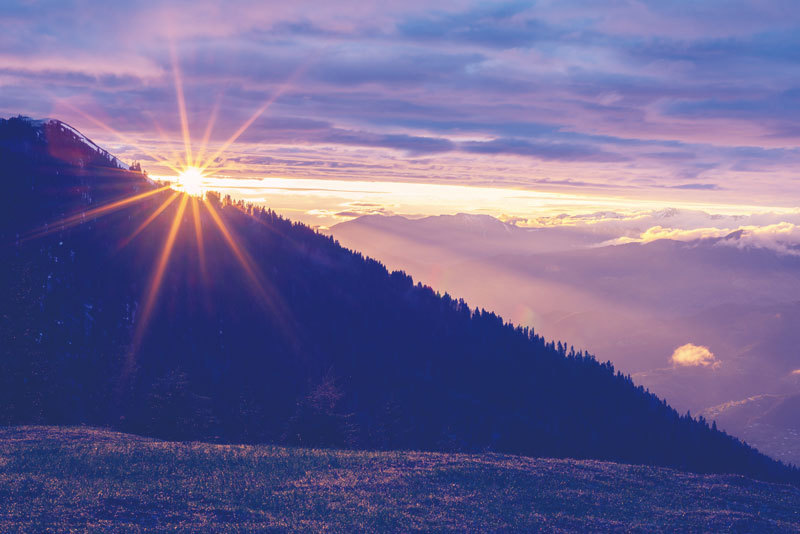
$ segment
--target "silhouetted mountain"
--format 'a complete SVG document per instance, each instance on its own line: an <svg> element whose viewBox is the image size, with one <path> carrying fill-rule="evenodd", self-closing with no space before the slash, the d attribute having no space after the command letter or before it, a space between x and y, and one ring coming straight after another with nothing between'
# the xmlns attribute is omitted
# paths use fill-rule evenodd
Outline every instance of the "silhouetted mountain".
<svg viewBox="0 0 800 534"><path fill-rule="evenodd" d="M331 238L265 210L209 195L209 207L182 198L168 203L174 191L160 191L141 173L121 169L109 158L91 156L90 147L71 129L17 118L0 123L2 271L0 381L0 415L3 423L95 424L171 439L212 439L341 447L477 451L490 450L537 456L591 458L671 466L701 472L731 472L770 480L800 483L799 474L700 421L681 415L607 364L504 322L501 318L418 284L402 272L389 273L380 263L343 248ZM100 215L99 206L148 191L150 195ZM147 296L155 284L161 287L150 314Z"/></svg>

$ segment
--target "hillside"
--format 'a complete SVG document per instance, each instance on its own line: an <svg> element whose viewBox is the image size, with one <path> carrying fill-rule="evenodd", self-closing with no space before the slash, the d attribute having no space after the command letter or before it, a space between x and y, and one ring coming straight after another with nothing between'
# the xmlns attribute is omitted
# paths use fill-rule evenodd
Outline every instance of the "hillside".
<svg viewBox="0 0 800 534"><path fill-rule="evenodd" d="M753 243L734 236L680 241L661 239L646 243L601 246L579 245L577 237L611 240L613 223L581 226L518 228L487 216L469 217L462 214L410 220L402 217L366 216L334 226L330 233L343 244L385 262L390 269L401 269L422 281L522 324L533 326L546 338L567 340L577 347L589 348L601 360L608 360L681 412L701 413L711 422L774 457L800 465L800 438L788 418L772 419L770 424L755 423L752 416L738 409L715 417L708 416L714 406L733 404L752 397L785 397L800 394L800 378L796 348L800 342L800 260L787 243ZM688 343L708 347L718 364L675 367L669 359L675 349ZM708 214L687 213L683 220L698 220L700 224L739 224L735 220L717 221ZM668 222L679 215L666 211L645 217L645 226Z"/></svg>
<svg viewBox="0 0 800 534"><path fill-rule="evenodd" d="M211 530L286 531L407 531L417 530L458 532L517 531L585 532L590 531L676 531L797 532L800 521L800 491L792 487L758 482L738 476L694 475L668 469L590 461L536 459L496 454L473 455L411 452L370 452L168 442L88 428L21 427L0 429L0 528L3 532L100 529L145 530L152 532Z"/></svg>
<svg viewBox="0 0 800 534"><path fill-rule="evenodd" d="M90 424L173 440L205 440L354 448L478 452L489 451L535 456L589 458L674 467L699 472L737 473L772 481L800 482L799 474L699 420L679 413L604 362L506 322L500 317L416 283L403 272L388 272L382 264L339 246L334 240L264 209L235 203L212 195L204 203L159 190L141 173L124 170L104 155L93 157L92 148L70 129L13 119L0 123L1 180L8 193L0 198L0 236L3 246L0 322L0 424ZM132 195L140 199L105 212L103 207ZM75 149L53 153L53 145ZM148 297L158 280L157 298Z"/></svg>

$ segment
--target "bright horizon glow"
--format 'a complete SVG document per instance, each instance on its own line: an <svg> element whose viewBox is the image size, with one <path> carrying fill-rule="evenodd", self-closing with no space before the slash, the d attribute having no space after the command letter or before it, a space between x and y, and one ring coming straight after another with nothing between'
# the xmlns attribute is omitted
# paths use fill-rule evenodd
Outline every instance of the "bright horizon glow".
<svg viewBox="0 0 800 534"><path fill-rule="evenodd" d="M237 178L226 176L205 176L204 183L206 190L214 190L251 203L267 206L292 218L323 229L365 214L376 213L421 216L453 214L461 212L490 215L502 219L517 217L531 219L556 216L562 214L574 215L605 211L614 211L628 214L667 208L694 210L721 215L748 215L756 213L797 213L797 208L743 204L706 203L689 201L679 202L651 199L636 199L606 195L589 195L517 188L410 182L289 178L285 177ZM175 180L172 176L150 175L157 180L167 182Z"/></svg>

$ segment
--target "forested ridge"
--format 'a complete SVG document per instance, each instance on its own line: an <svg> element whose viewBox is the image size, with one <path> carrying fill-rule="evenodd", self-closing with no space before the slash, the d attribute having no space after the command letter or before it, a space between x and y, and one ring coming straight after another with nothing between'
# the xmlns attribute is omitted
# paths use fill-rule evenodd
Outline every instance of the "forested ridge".
<svg viewBox="0 0 800 534"><path fill-rule="evenodd" d="M0 292L0 424L92 424L169 439L283 443L306 446L457 451L494 451L536 456L589 458L675 467L696 472L739 473L766 480L800 483L799 472L763 455L701 419L680 414L607 364L561 343L550 342L495 315L416 283L402 272L389 273L381 263L339 246L333 239L266 209L208 195L208 200L230 234L221 231L208 208L197 210L203 239L198 240L191 207L185 208L150 320L137 339L145 295L180 202L172 202L149 225L130 238L173 192L165 190L103 215L86 217L72 227L58 222L116 200L156 189L141 171L122 169L114 158L87 145L76 132L56 121L40 123L21 118L0 121L0 178L5 193L0 197Z"/></svg>

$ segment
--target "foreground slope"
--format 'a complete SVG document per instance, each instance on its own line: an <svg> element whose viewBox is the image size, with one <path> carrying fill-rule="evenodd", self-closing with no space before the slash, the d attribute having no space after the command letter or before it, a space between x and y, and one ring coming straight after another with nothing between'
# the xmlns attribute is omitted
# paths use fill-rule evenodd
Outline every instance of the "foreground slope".
<svg viewBox="0 0 800 534"><path fill-rule="evenodd" d="M214 196L196 212L170 190L158 191L142 174L123 170L58 122L39 127L20 118L0 123L0 178L8 194L0 196L0 237L2 241L0 324L0 424L93 424L161 438L295 444L304 446L477 452L490 451L537 456L589 458L674 467L699 472L736 473L771 481L800 483L799 473L697 420L679 413L614 370L613 366L509 324L499 317L415 283L408 276L339 246L331 239L260 208L222 201ZM99 217L97 207L145 191L151 195ZM157 278L160 282L157 298L147 298ZM163 261L167 242L172 243L170 261Z"/></svg>
<svg viewBox="0 0 800 534"><path fill-rule="evenodd" d="M757 482L740 476L694 475L667 469L588 461L535 459L495 454L476 455L410 452L367 452L165 442L100 430L81 428L21 427L0 430L0 529L4 532L111 528L154 531L194 530L307 531L499 531L688 531L795 532L800 530L800 490L793 487Z"/></svg>

